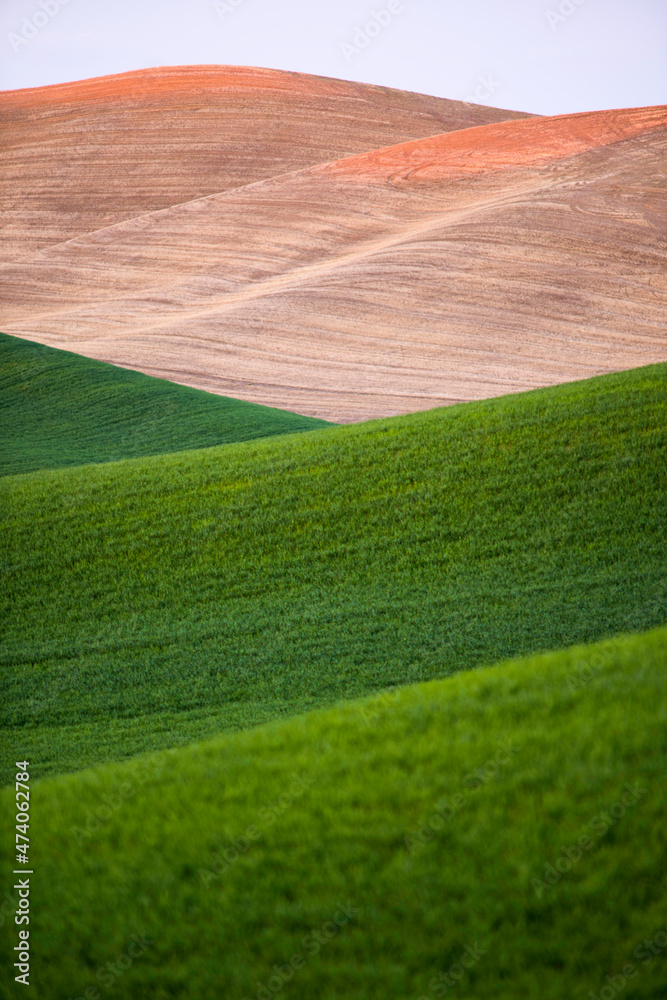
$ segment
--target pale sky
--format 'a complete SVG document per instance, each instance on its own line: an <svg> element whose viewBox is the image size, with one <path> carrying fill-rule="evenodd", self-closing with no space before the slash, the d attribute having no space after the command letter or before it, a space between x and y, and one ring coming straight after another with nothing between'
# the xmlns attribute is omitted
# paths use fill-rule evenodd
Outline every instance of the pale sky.
<svg viewBox="0 0 667 1000"><path fill-rule="evenodd" d="M298 71L405 89L452 99L469 100L509 109L548 114L667 103L667 0L329 0L0 0L0 89L31 87L150 67L185 64L237 64Z"/></svg>

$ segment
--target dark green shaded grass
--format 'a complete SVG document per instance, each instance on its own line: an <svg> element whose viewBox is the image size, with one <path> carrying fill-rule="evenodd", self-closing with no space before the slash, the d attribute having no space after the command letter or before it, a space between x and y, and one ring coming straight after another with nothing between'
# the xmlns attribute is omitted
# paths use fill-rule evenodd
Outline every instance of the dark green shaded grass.
<svg viewBox="0 0 667 1000"><path fill-rule="evenodd" d="M324 421L205 392L0 333L0 475L19 474L38 470L112 461L206 447L328 426Z"/></svg>
<svg viewBox="0 0 667 1000"><path fill-rule="evenodd" d="M4 478L2 482L3 637L0 649L3 719L9 754L36 756L39 773L76 769L92 762L168 746L393 686L424 680L509 657L652 627L667 621L666 364L534 392L321 432L93 467Z"/></svg>
<svg viewBox="0 0 667 1000"><path fill-rule="evenodd" d="M445 995L430 984L458 963L467 945L485 952L447 995L487 1000L585 1000L631 962L636 972L621 996L658 1000L667 990L667 948L647 962L642 944L666 928L667 628L647 633L516 661L246 731L146 760L116 764L34 783L32 798L33 849L32 994L39 1000L63 1000L96 988L106 997L111 964L126 953L134 932L155 942L110 984L116 998L249 998L297 953L305 964L271 995L299 1000L404 1000ZM7 964L18 930L11 922L0 930L2 960ZM13 867L8 830L0 838L3 870ZM0 996L15 996L9 972L0 979ZM2 815L9 818L13 789L2 791ZM359 911L345 923L338 906L349 903ZM591 842L578 859L573 849L583 835ZM317 955L313 933L325 930ZM623 806L628 784L637 794Z"/></svg>

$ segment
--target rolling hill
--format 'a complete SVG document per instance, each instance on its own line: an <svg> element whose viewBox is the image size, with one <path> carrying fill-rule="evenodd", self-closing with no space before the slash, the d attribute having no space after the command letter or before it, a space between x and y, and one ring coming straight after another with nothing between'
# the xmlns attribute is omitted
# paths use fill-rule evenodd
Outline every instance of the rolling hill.
<svg viewBox="0 0 667 1000"><path fill-rule="evenodd" d="M0 334L0 476L200 448L323 427L322 421L196 390L31 342Z"/></svg>
<svg viewBox="0 0 667 1000"><path fill-rule="evenodd" d="M32 976L43 998L98 997L111 989L118 998L173 997L192 1000L217 996L264 1000L277 995L307 1000L466 996L481 1000L543 1000L610 995L610 988L647 1000L665 995L665 771L667 767L667 629L512 662L237 734L170 753L33 783L33 854L39 889L31 912ZM2 956L13 954L16 927L2 919ZM12 865L9 831L2 829L0 856L5 867ZM0 792L3 816L9 816L14 788ZM0 996L15 996L6 977L0 985Z"/></svg>
<svg viewBox="0 0 667 1000"><path fill-rule="evenodd" d="M516 392L666 360L663 162L667 133L667 108L645 108L494 123L425 138L296 171L128 220L0 267L5 293L0 315L6 331L204 389L339 422L357 421Z"/></svg>
<svg viewBox="0 0 667 1000"><path fill-rule="evenodd" d="M0 268L0 344L0 787L0 859L6 871L29 859L14 854L14 780L30 782L30 980L37 1000L225 999L581 1000L663 999L667 980L665 781L667 770L667 367L664 170L667 107L639 108L542 118L306 75L239 67L171 67L0 95L0 206L5 226ZM0 906L0 999L14 995L18 887L7 883Z"/></svg>
<svg viewBox="0 0 667 1000"><path fill-rule="evenodd" d="M34 757L36 776L166 747L400 685L422 681L515 656L655 627L667 621L666 561L666 364L567 385L370 423L162 456L3 478L0 484L2 723L7 760Z"/></svg>
<svg viewBox="0 0 667 1000"><path fill-rule="evenodd" d="M384 88L294 73L248 67L220 66L186 66L157 68L38 88L0 92L0 208L4 222L0 260L17 260L32 252L126 219L324 161L418 137L527 115Z"/></svg>

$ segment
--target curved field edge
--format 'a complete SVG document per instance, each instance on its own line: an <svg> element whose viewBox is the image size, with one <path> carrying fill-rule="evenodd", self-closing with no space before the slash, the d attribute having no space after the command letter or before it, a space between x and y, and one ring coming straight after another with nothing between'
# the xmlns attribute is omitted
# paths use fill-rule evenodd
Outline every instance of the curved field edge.
<svg viewBox="0 0 667 1000"><path fill-rule="evenodd" d="M66 351L0 333L0 476L168 453L326 427L325 421L202 391Z"/></svg>
<svg viewBox="0 0 667 1000"><path fill-rule="evenodd" d="M39 1000L82 995L87 988L128 998L207 997L380 998L442 997L447 975L475 1000L558 999L596 994L613 977L625 976L633 997L658 998L666 983L664 952L646 949L665 929L665 773L667 765L667 629L519 660L404 689L179 750L34 783L32 807L32 847L40 894L30 927ZM11 953L16 929L11 922L0 930L3 957ZM8 836L1 837L0 852L9 868ZM3 790L1 798L8 807L14 791Z"/></svg>
<svg viewBox="0 0 667 1000"><path fill-rule="evenodd" d="M666 364L528 393L359 425L153 458L3 479L0 541L3 565L1 671L3 738L18 753L36 757L41 775L174 745L398 685L422 681L515 656L656 626L667 621L666 559L667 423Z"/></svg>

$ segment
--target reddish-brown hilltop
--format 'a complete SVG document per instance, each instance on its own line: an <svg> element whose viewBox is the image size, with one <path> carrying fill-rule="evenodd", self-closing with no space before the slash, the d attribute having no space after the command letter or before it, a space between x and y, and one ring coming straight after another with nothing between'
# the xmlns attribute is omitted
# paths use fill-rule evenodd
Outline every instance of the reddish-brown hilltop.
<svg viewBox="0 0 667 1000"><path fill-rule="evenodd" d="M373 86L273 70L222 66L196 66L154 69L60 85L0 93L0 209L3 220L2 260L15 260L36 249L148 212L332 159L415 138L525 115Z"/></svg>
<svg viewBox="0 0 667 1000"><path fill-rule="evenodd" d="M322 166L328 172L367 182L379 179L395 183L442 180L464 172L476 173L507 168L538 166L601 146L628 139L665 126L666 111L662 106L538 118L534 117L514 122L510 129L504 124L464 129L391 146Z"/></svg>
<svg viewBox="0 0 667 1000"><path fill-rule="evenodd" d="M667 359L664 168L667 145L667 108L647 108L492 124L313 167L120 223L0 268L5 294L0 329L224 394L344 421L405 412L567 381Z"/></svg>

